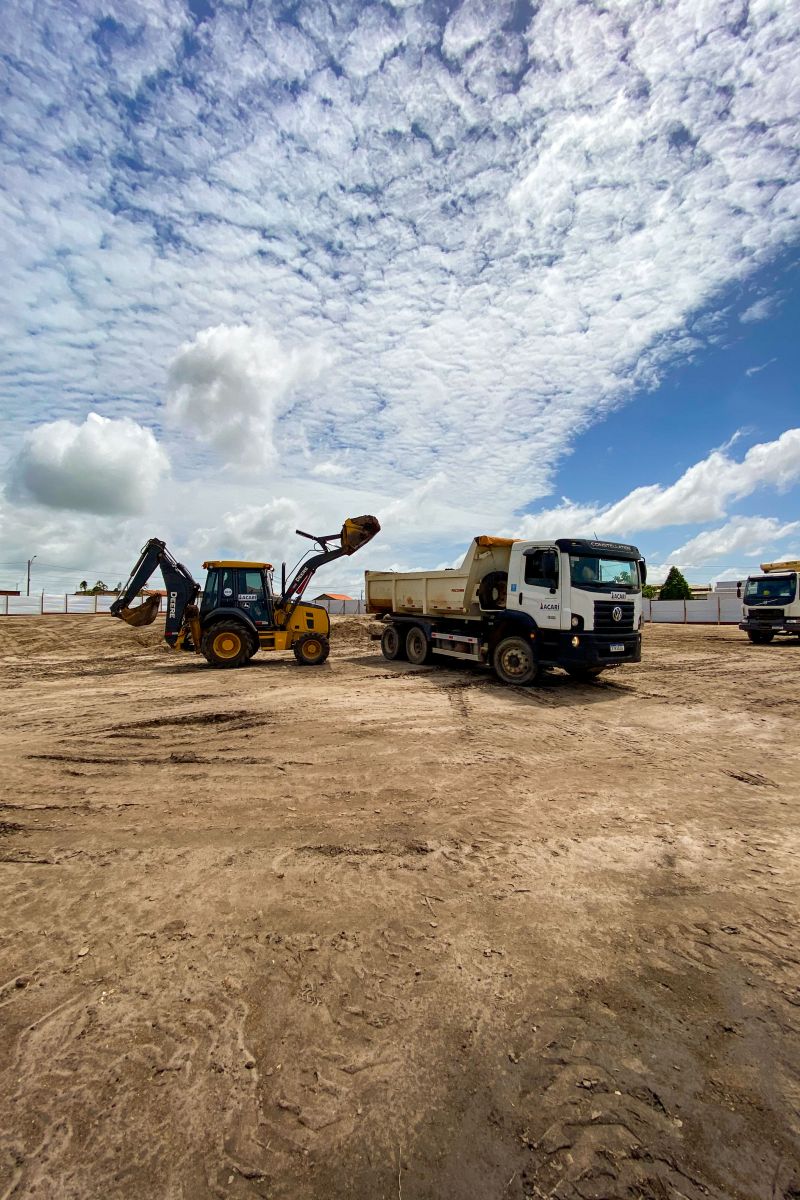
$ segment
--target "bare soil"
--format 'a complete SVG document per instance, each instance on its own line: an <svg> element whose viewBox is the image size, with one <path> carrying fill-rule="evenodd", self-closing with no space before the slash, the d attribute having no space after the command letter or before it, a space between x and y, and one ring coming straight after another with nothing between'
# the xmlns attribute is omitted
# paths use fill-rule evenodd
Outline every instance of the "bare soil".
<svg viewBox="0 0 800 1200"><path fill-rule="evenodd" d="M218 671L162 645L157 628L135 631L105 616L0 619L0 1197L328 1200L575 1200L800 1200L800 956L798 952L798 802L800 798L800 644L752 647L737 629L648 627L644 662L585 685L556 672L538 689L505 688L482 670L386 663L378 654L367 618L335 621L333 656L322 668L300 668L289 655L261 655L242 671Z"/></svg>

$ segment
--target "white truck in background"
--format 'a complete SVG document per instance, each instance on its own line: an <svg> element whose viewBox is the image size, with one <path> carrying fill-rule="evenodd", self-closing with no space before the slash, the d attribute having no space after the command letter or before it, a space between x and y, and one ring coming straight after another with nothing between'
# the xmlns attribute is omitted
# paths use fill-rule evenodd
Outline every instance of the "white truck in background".
<svg viewBox="0 0 800 1200"><path fill-rule="evenodd" d="M743 619L738 628L746 631L751 642L758 644L766 644L772 641L776 634L787 634L800 635L800 599L798 595L798 574L800 570L800 560L761 564L762 575L748 577L742 590Z"/></svg>
<svg viewBox="0 0 800 1200"><path fill-rule="evenodd" d="M642 586L646 579L646 565L637 548L623 543L568 538L537 542L479 535L473 541L460 568L441 571L365 572L366 609L384 620L381 649L387 660L404 659L419 665L438 655L491 665L505 683L532 684L546 668L559 666L578 679L594 678L606 669L641 660Z"/></svg>

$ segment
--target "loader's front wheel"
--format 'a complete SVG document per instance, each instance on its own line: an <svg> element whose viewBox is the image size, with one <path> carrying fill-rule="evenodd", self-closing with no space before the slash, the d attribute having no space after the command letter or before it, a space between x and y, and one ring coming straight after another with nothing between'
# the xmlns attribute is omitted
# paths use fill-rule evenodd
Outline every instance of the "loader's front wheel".
<svg viewBox="0 0 800 1200"><path fill-rule="evenodd" d="M523 637L511 636L500 641L494 650L493 663L495 671L502 682L509 684L527 685L535 683L540 674L540 668L531 645Z"/></svg>
<svg viewBox="0 0 800 1200"><path fill-rule="evenodd" d="M405 643L400 631L396 625L387 625L384 629L381 636L381 650L384 657L391 661L401 659L405 657Z"/></svg>
<svg viewBox="0 0 800 1200"><path fill-rule="evenodd" d="M293 644L293 651L297 662L301 665L319 665L325 662L329 654L330 646L328 639L324 635L312 633L305 633Z"/></svg>
<svg viewBox="0 0 800 1200"><path fill-rule="evenodd" d="M209 663L216 668L232 668L244 665L251 656L251 640L246 629L234 622L214 622L203 634L201 645L202 652Z"/></svg>

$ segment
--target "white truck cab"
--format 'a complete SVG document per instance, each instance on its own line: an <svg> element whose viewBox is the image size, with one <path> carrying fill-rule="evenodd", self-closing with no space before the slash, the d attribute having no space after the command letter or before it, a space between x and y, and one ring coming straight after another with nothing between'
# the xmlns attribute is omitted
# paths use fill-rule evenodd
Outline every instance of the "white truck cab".
<svg viewBox="0 0 800 1200"><path fill-rule="evenodd" d="M798 579L800 575L800 561L761 564L762 575L748 577L742 590L743 620L738 627L746 632L753 643L764 644L771 642L777 634L792 634L800 637L800 598L798 594Z"/></svg>
<svg viewBox="0 0 800 1200"><path fill-rule="evenodd" d="M381 645L386 658L406 657L417 663L437 654L489 663L504 682L531 683L541 670L558 665L577 677L594 677L607 668L641 660L642 586L646 577L645 563L635 545L573 538L537 541L480 536L474 539L460 569L428 572L366 572L367 608L386 622Z"/></svg>

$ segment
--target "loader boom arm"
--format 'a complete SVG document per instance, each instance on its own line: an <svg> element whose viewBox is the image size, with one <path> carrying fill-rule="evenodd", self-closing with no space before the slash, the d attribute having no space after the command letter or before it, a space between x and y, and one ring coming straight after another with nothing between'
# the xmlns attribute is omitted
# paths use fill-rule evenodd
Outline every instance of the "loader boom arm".
<svg viewBox="0 0 800 1200"><path fill-rule="evenodd" d="M160 568L168 595L168 603L165 632L177 634L183 625L187 608L194 603L201 589L187 568L173 557L162 540L152 537L145 545L125 587L110 609L111 614L135 626L150 624L154 621L160 609L160 597L151 597L138 607L131 609L129 606L156 570Z"/></svg>
<svg viewBox="0 0 800 1200"><path fill-rule="evenodd" d="M343 556L350 556L373 538L380 530L380 524L374 516L365 515L346 520L339 533L328 535L312 535L300 530L295 531L301 536L309 538L320 547L320 551L301 563L289 583L285 586L280 601L280 607L287 612L297 604L314 575L319 568Z"/></svg>

